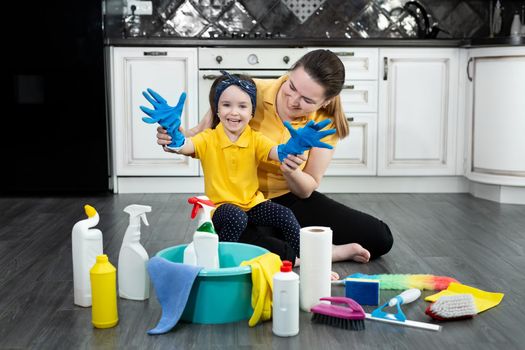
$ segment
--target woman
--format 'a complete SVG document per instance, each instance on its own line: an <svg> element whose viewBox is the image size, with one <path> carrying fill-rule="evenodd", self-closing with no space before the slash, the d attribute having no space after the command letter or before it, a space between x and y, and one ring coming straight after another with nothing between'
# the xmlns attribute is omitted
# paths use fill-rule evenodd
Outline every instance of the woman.
<svg viewBox="0 0 525 350"><path fill-rule="evenodd" d="M271 162L262 162L258 168L259 188L267 198L291 209L302 227L311 226L329 226L333 232L333 261L352 260L365 263L371 258L376 258L388 252L393 244L393 240L389 227L381 221L367 214L355 210L335 201L316 191L334 154L334 149L314 148L300 156L288 156L283 163ZM321 49L308 52L294 64L289 73L275 80L254 79L257 87L257 105L254 118L250 122L251 128L262 133L277 143L286 142L290 135L283 123L288 120L294 128L303 127L312 118L316 123L328 118L332 120L330 127L336 127L337 133L322 140L334 146L338 140L348 136L349 130L339 96L345 80L344 66L338 57L330 51ZM277 232L272 232L270 228L250 226L242 235L241 241L258 245L278 254L283 259L295 261L295 253ZM190 130L187 134L194 135L211 126L211 114L209 111L198 126ZM170 151L166 146L172 142L163 127L158 127L157 143L164 146L165 151Z"/></svg>

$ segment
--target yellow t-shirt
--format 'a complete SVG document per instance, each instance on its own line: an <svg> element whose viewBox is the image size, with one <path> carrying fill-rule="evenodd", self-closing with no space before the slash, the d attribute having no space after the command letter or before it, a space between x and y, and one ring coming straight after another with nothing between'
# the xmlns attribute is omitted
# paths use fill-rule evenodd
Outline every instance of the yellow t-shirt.
<svg viewBox="0 0 525 350"><path fill-rule="evenodd" d="M254 79L257 89L257 104L255 115L250 122L252 129L260 132L278 144L287 142L290 137L290 134L279 117L276 110L275 103L278 91L282 84L289 78L286 74L278 79ZM272 160L261 161L258 169L259 189L263 193L266 198L272 198L280 196L290 191L280 169L280 163ZM305 125L310 120L314 120L316 123L328 118L333 119L321 111L317 111L312 113L307 117L295 120L290 124L296 129ZM338 140L337 134L326 136L322 141L335 147ZM332 119L332 123L327 126L325 130L331 128L335 127ZM300 167L304 168L306 162ZM304 153L308 157L308 151Z"/></svg>
<svg viewBox="0 0 525 350"><path fill-rule="evenodd" d="M271 148L276 144L260 133L252 130L248 125L236 142L232 142L225 133L223 126L220 122L216 129L208 129L191 138L195 148L195 157L200 159L204 174L205 194L218 206L225 203L235 204L244 210L248 210L261 202L265 201L264 195L258 190L259 186L257 179L257 168L260 162L267 159Z"/></svg>

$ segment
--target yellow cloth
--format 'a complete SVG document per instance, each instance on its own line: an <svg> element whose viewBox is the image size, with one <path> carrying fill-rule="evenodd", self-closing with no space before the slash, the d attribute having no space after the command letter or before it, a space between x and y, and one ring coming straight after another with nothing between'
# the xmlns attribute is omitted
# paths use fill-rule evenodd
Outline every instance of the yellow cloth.
<svg viewBox="0 0 525 350"><path fill-rule="evenodd" d="M267 253L253 259L241 262L241 266L251 266L252 284L252 307L254 310L253 314L249 321L249 326L253 327L260 321L264 321L270 319L272 314L273 280L273 275L279 271L282 264L280 257L273 253Z"/></svg>
<svg viewBox="0 0 525 350"><path fill-rule="evenodd" d="M257 104L255 115L250 122L252 129L260 132L278 144L286 143L290 137L289 131L286 128L277 113L275 105L276 97L279 89L284 82L288 79L288 75L284 75L278 79L254 79L257 89ZM274 198L290 192L290 191L280 169L280 163L272 160L261 161L258 171L259 188L263 193L266 198ZM330 118L321 111L316 111L307 117L294 121L291 123L294 128L302 127L310 120L317 122ZM339 138L334 134L323 138L322 141L335 147ZM326 127L326 129L335 127L333 123ZM306 162L300 167L304 168ZM308 157L308 151L304 153Z"/></svg>
<svg viewBox="0 0 525 350"><path fill-rule="evenodd" d="M257 167L260 161L267 159L270 151L276 144L260 133L252 130L248 125L236 142L232 142L225 133L223 125L220 123L215 129L208 129L191 138L195 148L195 157L201 160L202 167L204 172L205 192L209 199L218 206L225 203L230 203L240 207L244 210L248 210L265 201L263 193L258 190L259 186L257 179Z"/></svg>
<svg viewBox="0 0 525 350"><path fill-rule="evenodd" d="M461 294L470 294L474 297L474 301L476 306L477 312L480 313L498 305L504 297L504 293L499 293L487 292L473 287L453 282L449 284L447 289L435 294L426 297L424 301L436 302L441 296L447 296Z"/></svg>

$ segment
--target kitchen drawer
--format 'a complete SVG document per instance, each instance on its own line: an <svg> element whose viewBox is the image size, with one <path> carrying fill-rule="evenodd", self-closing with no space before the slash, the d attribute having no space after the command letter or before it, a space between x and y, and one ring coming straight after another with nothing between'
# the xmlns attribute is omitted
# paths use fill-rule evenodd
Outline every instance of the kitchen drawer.
<svg viewBox="0 0 525 350"><path fill-rule="evenodd" d="M378 90L377 85L377 81L349 81L347 80L340 95L343 108L346 112L377 112L377 101L378 97L377 92Z"/></svg>
<svg viewBox="0 0 525 350"><path fill-rule="evenodd" d="M378 61L379 49L375 48L349 48L333 47L335 48L327 48L335 53L341 60L345 66L346 80L378 80ZM316 49L314 48L310 48L309 51Z"/></svg>
<svg viewBox="0 0 525 350"><path fill-rule="evenodd" d="M222 69L282 69L287 70L300 58L308 51L306 49L298 48L199 48L199 69L211 69L215 70Z"/></svg>

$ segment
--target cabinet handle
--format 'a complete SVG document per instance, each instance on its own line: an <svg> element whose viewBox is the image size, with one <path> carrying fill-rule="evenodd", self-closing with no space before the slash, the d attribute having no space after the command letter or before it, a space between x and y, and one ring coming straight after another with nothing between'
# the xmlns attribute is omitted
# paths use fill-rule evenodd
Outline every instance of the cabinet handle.
<svg viewBox="0 0 525 350"><path fill-rule="evenodd" d="M343 89L354 89L354 85L343 85Z"/></svg>
<svg viewBox="0 0 525 350"><path fill-rule="evenodd" d="M354 121L354 117L348 117L346 118L348 122L353 122Z"/></svg>
<svg viewBox="0 0 525 350"><path fill-rule="evenodd" d="M281 77L280 75L268 75L264 76L258 75L250 75L251 78L262 79L277 79ZM201 77L205 80L214 80L222 75L209 74L205 74Z"/></svg>
<svg viewBox="0 0 525 350"><path fill-rule="evenodd" d="M353 52L335 52L334 51L335 55L340 56L348 56L352 57L356 54Z"/></svg>
<svg viewBox="0 0 525 350"><path fill-rule="evenodd" d="M467 65L466 72L467 72L467 76L468 80L472 82L473 80L473 79L470 75L470 65L473 60L473 58L469 58Z"/></svg>
<svg viewBox="0 0 525 350"><path fill-rule="evenodd" d="M388 59L389 58L385 57L383 58L384 68L383 80L385 80L385 82L388 78Z"/></svg>
<svg viewBox="0 0 525 350"><path fill-rule="evenodd" d="M143 52L144 56L167 56L168 53L165 51L147 51Z"/></svg>

